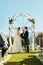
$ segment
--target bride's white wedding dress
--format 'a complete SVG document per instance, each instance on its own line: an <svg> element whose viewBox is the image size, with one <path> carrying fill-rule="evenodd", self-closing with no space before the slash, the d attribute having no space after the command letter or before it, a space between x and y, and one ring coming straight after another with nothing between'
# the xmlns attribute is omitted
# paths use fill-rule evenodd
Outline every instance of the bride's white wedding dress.
<svg viewBox="0 0 43 65"><path fill-rule="evenodd" d="M12 47L12 51L13 53L22 52L22 49L21 40L20 36L16 33L14 38L14 42Z"/></svg>

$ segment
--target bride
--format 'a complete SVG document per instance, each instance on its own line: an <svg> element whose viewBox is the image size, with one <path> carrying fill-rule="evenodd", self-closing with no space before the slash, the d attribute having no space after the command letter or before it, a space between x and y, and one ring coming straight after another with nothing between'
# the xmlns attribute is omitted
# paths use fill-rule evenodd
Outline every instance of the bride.
<svg viewBox="0 0 43 65"><path fill-rule="evenodd" d="M14 38L14 42L12 48L13 46L12 52L15 53L22 52L22 47L21 42L20 31L20 27L18 27Z"/></svg>

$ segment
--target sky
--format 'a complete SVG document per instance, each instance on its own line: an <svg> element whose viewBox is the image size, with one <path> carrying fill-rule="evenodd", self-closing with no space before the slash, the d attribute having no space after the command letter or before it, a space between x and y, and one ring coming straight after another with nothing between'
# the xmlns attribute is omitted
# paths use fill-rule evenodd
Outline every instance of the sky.
<svg viewBox="0 0 43 65"><path fill-rule="evenodd" d="M8 25L9 27L8 23L9 17L11 17L20 12L24 12L29 14L30 15L34 18L35 18L35 23L36 21L35 28L35 32L43 32L43 0L0 0L0 31L4 33L4 34L8 34Z"/></svg>

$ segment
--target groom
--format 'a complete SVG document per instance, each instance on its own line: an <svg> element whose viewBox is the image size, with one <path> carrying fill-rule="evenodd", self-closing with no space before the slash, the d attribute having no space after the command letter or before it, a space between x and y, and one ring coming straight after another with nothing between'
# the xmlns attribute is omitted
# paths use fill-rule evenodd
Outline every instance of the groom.
<svg viewBox="0 0 43 65"><path fill-rule="evenodd" d="M30 43L28 37L29 36L28 27L24 27L24 40L26 44L26 51L29 52L29 45Z"/></svg>

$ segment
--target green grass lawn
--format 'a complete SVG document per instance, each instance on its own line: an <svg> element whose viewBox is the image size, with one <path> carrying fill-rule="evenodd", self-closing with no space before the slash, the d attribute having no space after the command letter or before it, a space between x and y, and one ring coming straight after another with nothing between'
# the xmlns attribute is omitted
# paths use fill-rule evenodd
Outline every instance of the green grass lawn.
<svg viewBox="0 0 43 65"><path fill-rule="evenodd" d="M16 54L11 54L11 57L5 65L43 65L40 61L41 60L38 60L35 56L36 53L32 52L28 53L24 53Z"/></svg>

